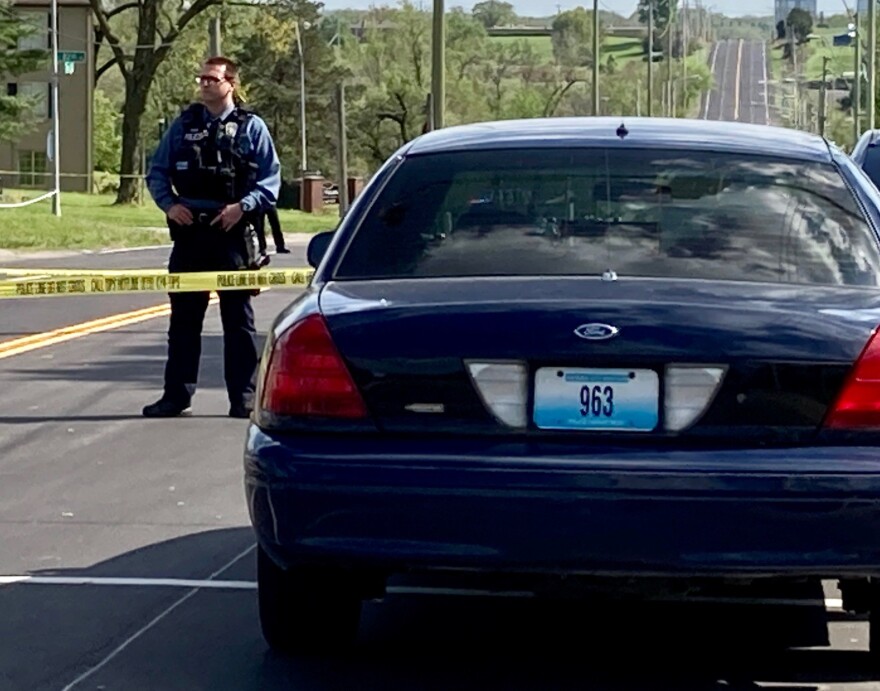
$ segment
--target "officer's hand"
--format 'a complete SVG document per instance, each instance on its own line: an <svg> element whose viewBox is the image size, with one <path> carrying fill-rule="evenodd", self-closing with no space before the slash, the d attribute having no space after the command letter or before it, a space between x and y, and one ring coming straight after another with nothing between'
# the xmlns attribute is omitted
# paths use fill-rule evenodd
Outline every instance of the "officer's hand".
<svg viewBox="0 0 880 691"><path fill-rule="evenodd" d="M183 205L178 203L171 206L168 210L166 216L172 221L180 225L191 225L193 222L193 217L191 211Z"/></svg>
<svg viewBox="0 0 880 691"><path fill-rule="evenodd" d="M243 212L240 204L236 203L225 206L214 220L212 220L211 225L219 223L224 231L228 231L242 220Z"/></svg>

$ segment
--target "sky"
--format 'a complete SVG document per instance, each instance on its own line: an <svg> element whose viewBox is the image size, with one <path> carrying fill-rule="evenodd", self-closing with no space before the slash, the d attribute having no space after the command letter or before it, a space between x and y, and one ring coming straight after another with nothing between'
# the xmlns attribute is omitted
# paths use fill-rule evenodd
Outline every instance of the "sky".
<svg viewBox="0 0 880 691"><path fill-rule="evenodd" d="M762 15L768 16L773 14L774 5L773 0L702 0L703 5L728 16ZM517 14L525 16L547 16L557 13L557 4L563 11L580 5L590 7L593 0L506 0L512 3ZM396 5L396 0L323 0L326 8L330 10L349 8L356 9L365 9L372 5ZM636 9L637 0L600 0L600 7L628 17ZM818 0L818 10L827 14L838 14L844 11L844 0ZM468 10L479 0L445 0L448 7L461 6ZM854 0L845 0L851 8L854 4ZM430 6L430 0L424 0L424 4ZM696 0L690 0L692 6Z"/></svg>

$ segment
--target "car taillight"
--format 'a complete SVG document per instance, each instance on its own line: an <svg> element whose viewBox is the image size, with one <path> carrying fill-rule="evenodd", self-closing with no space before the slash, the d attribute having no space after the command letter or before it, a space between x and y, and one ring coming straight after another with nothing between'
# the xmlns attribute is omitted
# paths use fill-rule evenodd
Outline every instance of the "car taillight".
<svg viewBox="0 0 880 691"><path fill-rule="evenodd" d="M367 417L365 404L346 366L333 341L324 319L319 315L310 315L294 325L279 338L274 345L262 389L262 408L277 415L296 416L316 416L354 419Z"/></svg>
<svg viewBox="0 0 880 691"><path fill-rule="evenodd" d="M826 418L825 427L838 429L853 428L880 427L880 342L879 333L876 328L849 375L839 396Z"/></svg>

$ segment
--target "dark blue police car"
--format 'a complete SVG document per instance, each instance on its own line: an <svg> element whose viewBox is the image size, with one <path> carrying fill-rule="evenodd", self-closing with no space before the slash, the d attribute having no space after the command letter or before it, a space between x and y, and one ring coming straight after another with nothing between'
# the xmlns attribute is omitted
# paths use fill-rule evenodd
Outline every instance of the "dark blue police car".
<svg viewBox="0 0 880 691"><path fill-rule="evenodd" d="M380 596L390 575L423 572L547 579L563 576L613 588L618 577L665 587L722 580L729 585L842 578L844 605L880 618L880 368L880 197L859 167L821 138L787 129L674 119L599 119L518 120L437 130L405 145L379 170L336 231L313 238L308 256L317 269L312 285L277 318L266 342L255 412L245 449L246 495L258 542L259 604L263 630L269 645L284 650L331 646L353 639L363 599Z"/></svg>

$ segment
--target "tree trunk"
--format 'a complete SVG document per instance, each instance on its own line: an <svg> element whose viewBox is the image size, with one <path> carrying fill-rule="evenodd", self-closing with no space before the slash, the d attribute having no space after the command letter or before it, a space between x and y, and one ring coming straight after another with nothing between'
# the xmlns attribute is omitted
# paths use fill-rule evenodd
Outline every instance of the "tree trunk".
<svg viewBox="0 0 880 691"><path fill-rule="evenodd" d="M121 179L116 204L130 203L137 198L140 170L139 159L142 119L145 112L149 94L157 69L167 57L173 44L190 21L210 6L217 4L222 0L196 0L184 3L183 13L171 27L164 32L159 30L159 13L162 0L136 0L119 4L108 10L104 5L104 0L90 0L89 4L103 41L95 41L99 47L104 41L112 50L115 62L118 66L125 81L126 100L123 108L122 151L120 166ZM133 55L126 53L119 39L113 32L109 22L110 17L128 9L137 11L137 38Z"/></svg>
<svg viewBox="0 0 880 691"><path fill-rule="evenodd" d="M115 204L121 204L130 203L136 201L139 188L139 176L140 170L139 149L142 118L146 109L147 94L145 89L139 88L132 78L126 84L126 97L123 110L122 135L122 148L120 166L121 175L119 189Z"/></svg>

